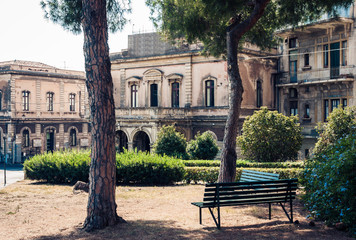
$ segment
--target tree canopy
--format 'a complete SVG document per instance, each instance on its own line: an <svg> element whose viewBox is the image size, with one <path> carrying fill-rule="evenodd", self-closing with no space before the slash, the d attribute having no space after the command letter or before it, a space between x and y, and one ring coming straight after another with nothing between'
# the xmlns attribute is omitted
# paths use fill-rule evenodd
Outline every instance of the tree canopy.
<svg viewBox="0 0 356 240"><path fill-rule="evenodd" d="M203 42L206 53L216 56L226 55L227 48L226 39L226 32L230 30L235 23L242 23L252 16L254 8L257 3L267 2L264 13L251 29L241 36L240 43L247 42L254 44L262 48L276 47L276 40L275 31L282 28L289 27L295 27L300 24L318 19L323 13L328 12L336 13L337 7L345 7L351 4L354 0L318 0L314 1L306 0L231 0L224 1L218 0L198 0L194 1L180 0L146 0L147 5L151 8L153 22L168 39L175 41L179 40L191 43L198 41Z"/></svg>
<svg viewBox="0 0 356 240"><path fill-rule="evenodd" d="M227 70L230 82L229 111L227 118L223 143L219 176L218 182L233 182L236 174L236 141L243 91L243 86L238 64L238 50L243 47L243 43L247 41L258 46L263 49L275 46L277 39L273 31L286 27L294 27L301 23L318 19L323 12L335 12L335 7L349 6L354 0L252 0L198 0L194 1L180 0L146 0L147 5L150 6L153 15L152 19L164 36L171 40L186 41L190 43L201 41L204 45L204 53L216 56L225 56L227 60Z"/></svg>
<svg viewBox="0 0 356 240"><path fill-rule="evenodd" d="M41 6L45 13L45 18L49 19L53 22L60 25L65 29L75 34L78 34L82 32L82 23L83 15L82 0L41 0ZM128 21L126 15L131 12L130 4L132 0L107 0L106 3L107 17L108 27L111 32L115 32L122 29Z"/></svg>

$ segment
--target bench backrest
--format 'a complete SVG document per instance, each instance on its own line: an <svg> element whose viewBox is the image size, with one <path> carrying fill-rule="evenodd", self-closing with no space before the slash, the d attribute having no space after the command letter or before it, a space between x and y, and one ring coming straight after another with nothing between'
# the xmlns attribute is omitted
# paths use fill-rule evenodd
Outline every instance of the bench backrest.
<svg viewBox="0 0 356 240"><path fill-rule="evenodd" d="M262 172L250 170L247 170L243 169L241 175L240 180L238 181L242 182L259 181L274 180L278 180L279 178L279 174Z"/></svg>
<svg viewBox="0 0 356 240"><path fill-rule="evenodd" d="M283 180L262 181L245 182L223 183L211 183L206 185L203 202L203 206L229 206L247 204L269 203L278 202L286 202L291 200L295 198L297 186L297 179L285 179Z"/></svg>

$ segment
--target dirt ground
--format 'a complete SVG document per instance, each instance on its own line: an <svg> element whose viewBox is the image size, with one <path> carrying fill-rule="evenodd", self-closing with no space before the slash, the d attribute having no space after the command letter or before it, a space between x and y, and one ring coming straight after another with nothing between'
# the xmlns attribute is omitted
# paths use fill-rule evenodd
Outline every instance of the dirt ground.
<svg viewBox="0 0 356 240"><path fill-rule="evenodd" d="M118 214L128 222L89 233L80 230L86 215L87 193L73 194L71 186L51 185L28 180L24 180L0 190L0 240L29 239L45 240L54 239L78 240L91 239L176 239L338 239L351 239L347 234L325 226L322 222L317 222L315 227L310 227L306 218L307 212L303 210L302 204L297 200L294 205L294 219L299 221L299 224L290 224L281 207L274 205L272 209L272 220L268 220L268 205L231 207L221 208L222 230L217 230L208 210L203 209L203 225L199 225L199 209L189 203L196 201L202 201L204 185L183 185L163 187L131 186L118 186L117 191Z"/></svg>

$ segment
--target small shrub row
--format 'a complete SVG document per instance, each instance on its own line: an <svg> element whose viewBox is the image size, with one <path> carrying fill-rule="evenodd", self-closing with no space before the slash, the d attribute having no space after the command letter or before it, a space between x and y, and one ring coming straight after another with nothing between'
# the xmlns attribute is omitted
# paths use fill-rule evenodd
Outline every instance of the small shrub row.
<svg viewBox="0 0 356 240"><path fill-rule="evenodd" d="M216 182L219 172L219 167L186 167L185 170L186 172L183 180L187 183L192 183L190 182L196 183L201 181L207 183ZM243 169L250 170L265 172L272 173L276 173L280 175L280 179L300 178L302 169L298 168L236 168L236 181L239 181L241 174Z"/></svg>
<svg viewBox="0 0 356 240"><path fill-rule="evenodd" d="M30 179L39 180L45 180L51 183L74 183L78 181L88 181L89 173L90 154L89 151L67 151L63 152L45 153L40 155L36 155L30 159L24 162L24 169L26 177Z"/></svg>
<svg viewBox="0 0 356 240"><path fill-rule="evenodd" d="M182 181L185 172L182 160L171 158L171 157L139 152L138 153L125 151L125 153L116 155L117 169L117 182L126 184L130 183L145 184L170 184L174 182ZM37 155L25 161L24 166L24 170L27 178L37 180L44 180L50 183L66 183L73 184L78 181L88 182L89 176L90 151L80 152L72 151L74 152L63 152L45 153L41 155Z"/></svg>
<svg viewBox="0 0 356 240"><path fill-rule="evenodd" d="M132 183L139 184L151 184L160 185L173 184L171 183L182 181L185 172L184 167L182 160L169 157L165 155L163 156L142 152L133 152L125 151L124 153L116 155L117 161L117 180L119 183L128 184Z"/></svg>
<svg viewBox="0 0 356 240"><path fill-rule="evenodd" d="M252 162L245 160L237 160L236 165L236 167L251 168L303 168L304 166L304 162L300 161L296 162ZM185 160L183 163L188 167L219 167L220 165L220 160Z"/></svg>

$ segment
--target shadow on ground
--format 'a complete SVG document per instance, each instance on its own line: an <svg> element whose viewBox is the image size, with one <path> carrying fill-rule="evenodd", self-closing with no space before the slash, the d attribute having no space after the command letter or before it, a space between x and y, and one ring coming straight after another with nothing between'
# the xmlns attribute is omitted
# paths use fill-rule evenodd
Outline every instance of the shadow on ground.
<svg viewBox="0 0 356 240"><path fill-rule="evenodd" d="M144 221L140 220L117 225L88 233L84 231L78 226L75 230L55 235L44 236L33 238L31 240L81 240L86 239L90 240L117 239L137 239L144 240L152 239L169 240L208 239L206 240L215 239L221 240L226 239L286 239L290 240L297 239L319 239L334 240L335 236L331 235L324 231L320 232L318 227L311 227L305 224L293 224L283 221L272 221L267 223L250 225L233 227L222 227L220 231L214 227L204 225L199 229L194 229L188 230L184 228L177 227L177 222L171 221L167 222L159 221ZM346 237L340 239L352 239Z"/></svg>

